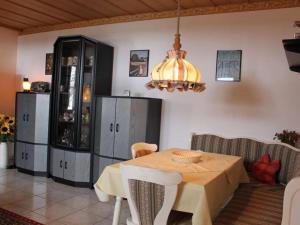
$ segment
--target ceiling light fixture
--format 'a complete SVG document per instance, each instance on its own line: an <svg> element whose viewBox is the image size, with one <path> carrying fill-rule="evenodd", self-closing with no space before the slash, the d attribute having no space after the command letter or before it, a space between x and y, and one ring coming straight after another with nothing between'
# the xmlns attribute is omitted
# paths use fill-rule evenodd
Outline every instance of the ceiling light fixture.
<svg viewBox="0 0 300 225"><path fill-rule="evenodd" d="M152 80L145 85L149 89L157 88L161 90L165 89L169 92L172 92L176 89L180 91L186 91L191 90L195 92L202 92L205 88L205 83L201 83L201 74L199 70L192 64L185 59L187 52L181 49L180 36L179 30L180 24L180 0L178 0L177 15L177 32L175 35L175 41L173 45L174 49L167 51L167 57L159 64L155 66L151 74Z"/></svg>

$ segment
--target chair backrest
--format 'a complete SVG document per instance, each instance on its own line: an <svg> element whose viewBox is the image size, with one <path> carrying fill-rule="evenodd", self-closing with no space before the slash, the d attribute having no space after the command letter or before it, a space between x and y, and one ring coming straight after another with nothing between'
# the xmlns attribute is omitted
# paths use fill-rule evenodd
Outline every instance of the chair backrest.
<svg viewBox="0 0 300 225"><path fill-rule="evenodd" d="M168 217L176 199L177 191L177 186L182 180L182 176L177 172L167 172L156 169L154 169L122 164L120 166L124 191L126 195L131 213L131 219L127 219L127 224L140 225L166 225L167 223Z"/></svg>
<svg viewBox="0 0 300 225"><path fill-rule="evenodd" d="M152 144L141 142L137 143L136 143L131 146L132 156L133 159L136 158L153 153L153 152L157 151L157 147L158 148L156 144Z"/></svg>

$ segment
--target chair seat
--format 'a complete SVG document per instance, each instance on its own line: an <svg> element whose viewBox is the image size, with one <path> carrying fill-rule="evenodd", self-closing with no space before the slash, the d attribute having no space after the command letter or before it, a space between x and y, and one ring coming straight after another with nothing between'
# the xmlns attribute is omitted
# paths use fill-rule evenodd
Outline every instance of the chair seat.
<svg viewBox="0 0 300 225"><path fill-rule="evenodd" d="M169 216L167 225L192 225L192 214L190 213L186 213L172 210Z"/></svg>
<svg viewBox="0 0 300 225"><path fill-rule="evenodd" d="M273 186L256 182L252 182L248 184L241 184L237 191L235 193L233 198L225 208L221 212L215 220L214 225L279 225L281 224L284 191L285 187L283 185L279 185Z"/></svg>

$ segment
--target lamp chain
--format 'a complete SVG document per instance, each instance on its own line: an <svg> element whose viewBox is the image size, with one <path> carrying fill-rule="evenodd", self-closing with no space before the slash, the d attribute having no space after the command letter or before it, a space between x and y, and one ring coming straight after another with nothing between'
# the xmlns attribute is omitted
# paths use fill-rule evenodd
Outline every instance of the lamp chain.
<svg viewBox="0 0 300 225"><path fill-rule="evenodd" d="M177 33L175 35L175 41L173 46L175 51L178 51L176 52L180 51L181 47L180 39L180 35L179 31L180 33L179 27L180 29L180 9L181 3L180 5L180 0L177 0L178 5L177 8Z"/></svg>
<svg viewBox="0 0 300 225"><path fill-rule="evenodd" d="M180 27L180 11L181 5L180 4L180 0L177 0L177 31L178 35L180 31L179 29Z"/></svg>

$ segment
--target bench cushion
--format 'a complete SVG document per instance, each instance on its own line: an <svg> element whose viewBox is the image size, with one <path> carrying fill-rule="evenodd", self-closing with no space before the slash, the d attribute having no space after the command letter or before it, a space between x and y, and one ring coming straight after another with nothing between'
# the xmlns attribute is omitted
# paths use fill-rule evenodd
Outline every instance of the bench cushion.
<svg viewBox="0 0 300 225"><path fill-rule="evenodd" d="M300 153L287 145L277 144L268 144L254 140L246 138L242 138L228 139L220 137L215 135L207 134L202 135L193 135L191 145L191 149L196 150L200 150L204 151L209 152L232 155L241 156L244 160L246 168L251 164L259 159L263 155L267 153L269 154L272 160L281 160L281 168L278 177L279 182L284 183L288 183L291 179L297 175L300 175Z"/></svg>
<svg viewBox="0 0 300 225"><path fill-rule="evenodd" d="M256 183L252 183L246 184L241 184L235 194L233 198L221 213L219 214L214 223L214 225L272 225L281 225L284 190L284 186L280 185L272 186L266 184Z"/></svg>

